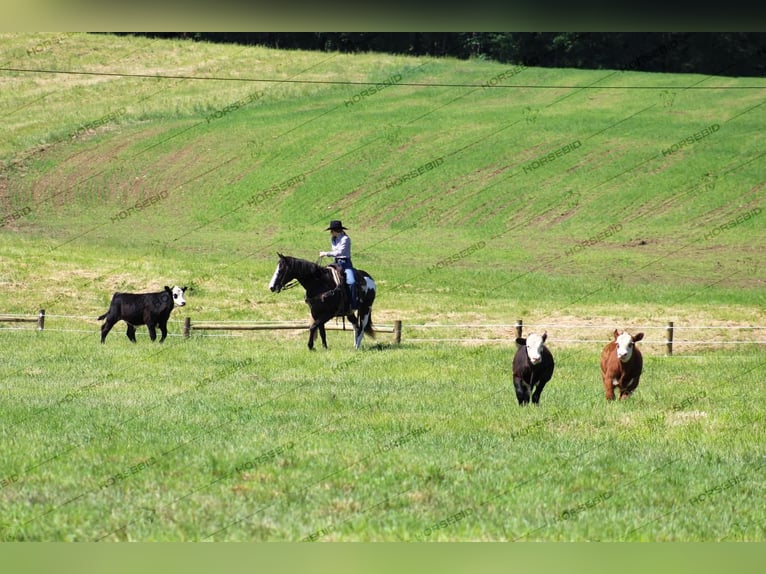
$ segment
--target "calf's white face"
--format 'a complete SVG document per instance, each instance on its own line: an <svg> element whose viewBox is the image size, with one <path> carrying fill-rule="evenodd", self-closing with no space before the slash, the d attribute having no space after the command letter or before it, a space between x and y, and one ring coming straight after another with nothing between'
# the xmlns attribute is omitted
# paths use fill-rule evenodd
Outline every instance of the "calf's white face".
<svg viewBox="0 0 766 574"><path fill-rule="evenodd" d="M544 343L547 337L547 333L545 333L541 336L536 334L530 334L526 339L525 345L530 362L534 365L538 364L541 361Z"/></svg>
<svg viewBox="0 0 766 574"><path fill-rule="evenodd" d="M185 306L184 292L187 287L181 288L177 286L172 287L172 293L175 306Z"/></svg>
<svg viewBox="0 0 766 574"><path fill-rule="evenodd" d="M623 333L616 337L616 341L617 347L616 352L619 360L624 363L628 362L632 358L635 342L640 341L643 337L643 333L640 333L633 337L627 333Z"/></svg>

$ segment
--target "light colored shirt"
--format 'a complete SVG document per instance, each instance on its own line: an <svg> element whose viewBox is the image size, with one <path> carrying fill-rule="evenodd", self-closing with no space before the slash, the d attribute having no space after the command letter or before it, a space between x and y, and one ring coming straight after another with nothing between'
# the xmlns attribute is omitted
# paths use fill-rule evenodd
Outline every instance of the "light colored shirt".
<svg viewBox="0 0 766 574"><path fill-rule="evenodd" d="M351 240L349 236L344 233L334 238L331 238L332 251L327 252L329 256L336 258L346 258L349 262L351 259Z"/></svg>

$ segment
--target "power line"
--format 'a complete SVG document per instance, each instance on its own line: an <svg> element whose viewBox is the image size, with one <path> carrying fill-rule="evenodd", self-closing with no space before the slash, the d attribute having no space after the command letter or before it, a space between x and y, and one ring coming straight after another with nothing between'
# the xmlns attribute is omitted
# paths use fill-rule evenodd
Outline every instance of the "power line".
<svg viewBox="0 0 766 574"><path fill-rule="evenodd" d="M381 85L419 87L485 88L490 89L502 88L523 89L567 89L630 90L680 89L689 90L719 90L766 89L766 85L758 86L712 86L646 85L602 86L550 85L517 84L505 85L500 84L446 83L399 82L387 84L383 81L379 82L366 81L314 80L205 76L172 75L168 74L148 74L117 72L39 69L4 67L0 67L0 72L79 75L130 78L181 80L216 81L254 82L293 84L307 84L361 86L376 86Z"/></svg>

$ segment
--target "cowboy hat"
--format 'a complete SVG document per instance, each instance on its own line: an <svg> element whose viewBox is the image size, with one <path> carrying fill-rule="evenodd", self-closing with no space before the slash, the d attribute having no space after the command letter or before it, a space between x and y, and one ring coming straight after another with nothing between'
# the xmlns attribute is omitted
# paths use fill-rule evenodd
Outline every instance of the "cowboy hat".
<svg viewBox="0 0 766 574"><path fill-rule="evenodd" d="M346 230L347 228L343 226L340 220L331 220L329 226L325 230L325 231L332 230L337 231Z"/></svg>

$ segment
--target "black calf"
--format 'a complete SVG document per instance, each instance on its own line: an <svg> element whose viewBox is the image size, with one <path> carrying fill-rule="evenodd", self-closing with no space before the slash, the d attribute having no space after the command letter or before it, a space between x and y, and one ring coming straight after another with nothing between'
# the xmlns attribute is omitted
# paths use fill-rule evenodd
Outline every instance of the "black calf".
<svg viewBox="0 0 766 574"><path fill-rule="evenodd" d="M131 341L135 343L135 327L142 325L147 326L151 340L156 341L156 326L159 326L162 335L159 343L164 341L167 335L167 322L174 307L185 305L184 294L186 287L180 288L175 285L172 289L166 285L163 292L138 294L122 293L117 292L113 295L109 309L106 313L98 317L98 320L106 319L101 328L101 343L103 344L108 333L118 321L124 320L128 325L126 334Z"/></svg>
<svg viewBox="0 0 766 574"><path fill-rule="evenodd" d="M543 345L547 337L547 332L542 335L531 335L526 338L517 338L516 342L521 347L517 349L513 362L513 380L517 399L520 405L527 405L530 401L530 393L533 404L538 404L544 387L551 378L554 370L554 361L551 352Z"/></svg>

